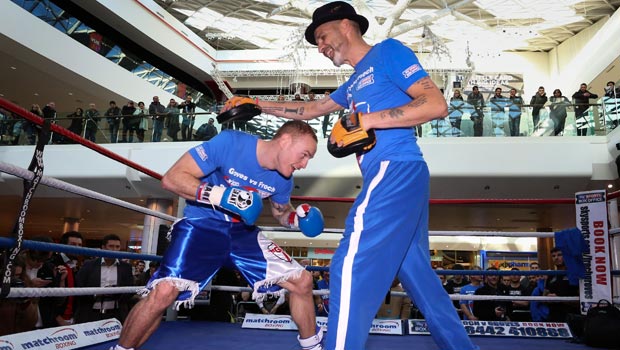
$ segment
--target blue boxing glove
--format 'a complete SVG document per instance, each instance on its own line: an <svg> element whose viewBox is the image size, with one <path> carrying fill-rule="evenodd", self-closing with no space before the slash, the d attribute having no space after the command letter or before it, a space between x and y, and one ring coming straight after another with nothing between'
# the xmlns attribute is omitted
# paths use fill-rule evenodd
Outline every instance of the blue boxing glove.
<svg viewBox="0 0 620 350"><path fill-rule="evenodd" d="M228 211L238 215L247 225L253 225L261 214L262 210L262 199L257 192L249 191L243 189L239 187L232 187L214 186L207 183L203 183L197 188L196 201L198 202L217 206Z"/></svg>
<svg viewBox="0 0 620 350"><path fill-rule="evenodd" d="M309 237L315 237L322 233L324 228L324 220L321 211L317 208L304 203L298 206L295 211L290 214L288 222L291 228L299 228L303 234Z"/></svg>

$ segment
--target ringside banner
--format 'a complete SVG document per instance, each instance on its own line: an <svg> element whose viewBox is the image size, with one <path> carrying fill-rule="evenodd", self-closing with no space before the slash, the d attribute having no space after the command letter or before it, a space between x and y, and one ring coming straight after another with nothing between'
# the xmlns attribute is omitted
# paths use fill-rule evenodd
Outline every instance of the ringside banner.
<svg viewBox="0 0 620 350"><path fill-rule="evenodd" d="M476 321L462 320L465 329L469 335L482 336L532 337L543 338L573 338L567 323L545 322L521 322L499 321ZM415 334L430 334L425 320L408 320L408 333L412 335Z"/></svg>
<svg viewBox="0 0 620 350"><path fill-rule="evenodd" d="M116 318L92 322L37 330L4 336L0 336L0 350L16 350L31 349L42 350L75 349L105 342L119 338L122 327L121 323Z"/></svg>
<svg viewBox="0 0 620 350"><path fill-rule="evenodd" d="M608 230L608 226L606 193L603 189L594 191L580 192L575 194L576 216L576 223L580 231L588 246L588 252L582 255L586 271L585 278L580 280L580 291L581 313L586 314L590 307L597 304L602 299L611 301L612 297L610 267L610 239Z"/></svg>
<svg viewBox="0 0 620 350"><path fill-rule="evenodd" d="M297 330L297 327L289 315L275 315L253 314L249 313L245 315L245 317L241 328L265 329L276 330ZM374 319L369 334L380 334L403 335L404 328L401 320L392 320ZM316 320L317 326L321 327L323 331L327 331L327 317L317 317Z"/></svg>

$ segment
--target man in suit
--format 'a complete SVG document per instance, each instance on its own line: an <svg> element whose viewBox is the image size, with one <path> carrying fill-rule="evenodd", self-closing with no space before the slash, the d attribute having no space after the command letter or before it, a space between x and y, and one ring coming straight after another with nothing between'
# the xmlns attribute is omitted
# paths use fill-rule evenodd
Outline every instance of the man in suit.
<svg viewBox="0 0 620 350"><path fill-rule="evenodd" d="M77 287L109 287L132 286L133 282L132 268L130 264L113 258L97 258L86 262L84 264L77 274L76 283ZM111 318L116 318L123 322L129 311L129 302L132 295L113 294L115 295L103 295L85 296L79 298L78 305L75 316L76 323L82 323ZM121 241L119 237L114 234L104 236L101 247L103 250L120 251L121 247Z"/></svg>

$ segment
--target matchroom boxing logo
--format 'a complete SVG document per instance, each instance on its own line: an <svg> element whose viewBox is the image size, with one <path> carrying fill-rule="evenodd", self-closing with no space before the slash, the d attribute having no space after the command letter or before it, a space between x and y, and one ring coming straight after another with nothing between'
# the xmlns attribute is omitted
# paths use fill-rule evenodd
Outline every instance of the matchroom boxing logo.
<svg viewBox="0 0 620 350"><path fill-rule="evenodd" d="M1 340L0 341L0 350L14 350L14 347L12 343L7 341Z"/></svg>

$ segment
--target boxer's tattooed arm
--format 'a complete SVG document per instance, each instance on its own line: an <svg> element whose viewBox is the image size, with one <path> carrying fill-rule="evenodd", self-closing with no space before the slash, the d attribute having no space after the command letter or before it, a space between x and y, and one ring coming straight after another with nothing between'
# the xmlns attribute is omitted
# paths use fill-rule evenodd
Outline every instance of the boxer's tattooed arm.
<svg viewBox="0 0 620 350"><path fill-rule="evenodd" d="M272 216L284 227L289 227L288 220L290 213L294 211L294 209L291 204L282 204L271 201Z"/></svg>

